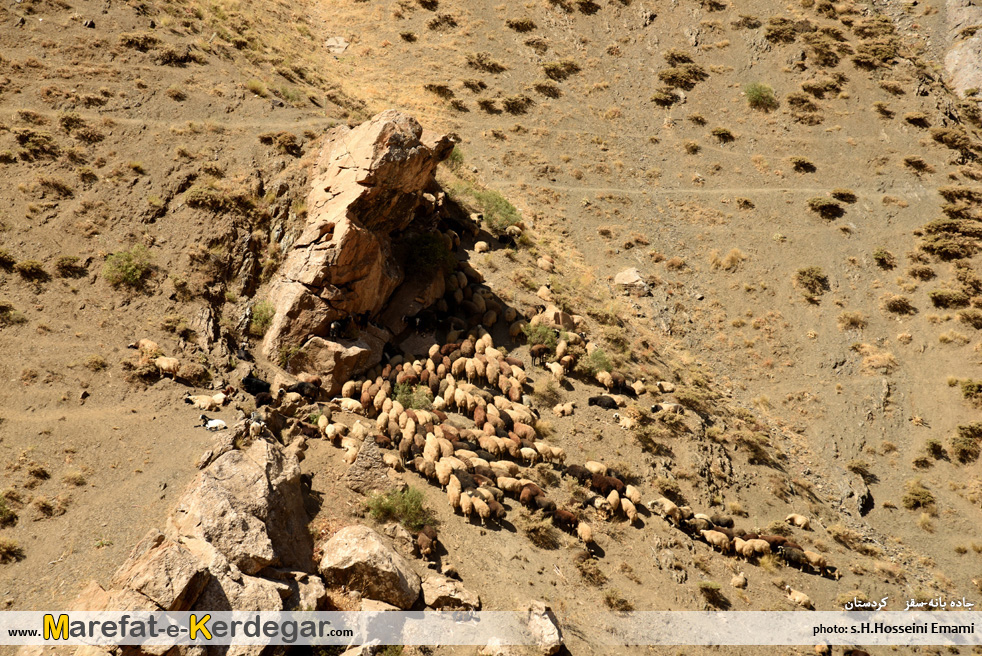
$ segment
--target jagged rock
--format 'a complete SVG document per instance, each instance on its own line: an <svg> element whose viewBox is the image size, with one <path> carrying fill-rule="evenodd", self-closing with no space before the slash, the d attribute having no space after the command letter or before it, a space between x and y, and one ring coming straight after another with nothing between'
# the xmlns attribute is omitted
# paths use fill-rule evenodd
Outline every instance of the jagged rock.
<svg viewBox="0 0 982 656"><path fill-rule="evenodd" d="M306 529L307 519L303 506L300 485L300 468L295 454L273 443L258 439L245 451L233 450L216 459L191 483L168 520L168 535L183 544L206 565L211 565L219 554L246 574L253 574L269 565L278 564L300 570L311 570L312 543Z"/></svg>
<svg viewBox="0 0 982 656"><path fill-rule="evenodd" d="M848 488L840 502L842 504L850 510L857 513L861 516L865 516L875 507L875 502L871 491L867 484L859 476L849 479Z"/></svg>
<svg viewBox="0 0 982 656"><path fill-rule="evenodd" d="M390 603L404 610L411 608L420 595L421 585L419 578L405 559L387 546L376 532L367 527L355 525L346 527L337 532L323 547L324 555L318 570L328 583L359 591L365 597Z"/></svg>
<svg viewBox="0 0 982 656"><path fill-rule="evenodd" d="M414 555L416 548L416 541L413 535L399 523L393 522L382 526L382 533L391 539L394 545L403 553L410 556Z"/></svg>
<svg viewBox="0 0 982 656"><path fill-rule="evenodd" d="M563 645L561 632L554 614L550 607L540 601L533 601L527 609L528 619L528 628L531 635L536 640L536 644L545 656L550 656L558 652Z"/></svg>
<svg viewBox="0 0 982 656"><path fill-rule="evenodd" d="M276 568L268 568L262 572L268 578L280 581L290 588L290 595L284 599L284 610L299 611L306 611L323 610L327 597L327 592L323 581L318 575Z"/></svg>
<svg viewBox="0 0 982 656"><path fill-rule="evenodd" d="M480 596L469 591L459 582L436 573L432 573L425 576L422 581L422 590L425 602L428 607L438 610L480 610L481 606Z"/></svg>
<svg viewBox="0 0 982 656"><path fill-rule="evenodd" d="M660 381L656 383L659 392L669 394L674 393L676 388L674 384L666 381Z"/></svg>
<svg viewBox="0 0 982 656"><path fill-rule="evenodd" d="M208 583L210 575L206 568L184 547L168 539L160 532L154 528L133 550L128 559L116 572L111 582L112 587L132 589L144 595L165 610L178 612L188 610Z"/></svg>
<svg viewBox="0 0 982 656"><path fill-rule="evenodd" d="M394 334L401 334L408 326L406 319L415 316L423 309L431 305L446 293L446 281L443 275L436 275L431 278L411 278L401 285L392 295L385 310L380 317L381 322Z"/></svg>
<svg viewBox="0 0 982 656"><path fill-rule="evenodd" d="M433 184L435 167L452 152L453 142L448 138L427 134L411 116L390 110L353 129L341 125L327 133L316 168L318 172L307 200L308 216L306 227L293 246L270 289L269 298L277 310L264 341L264 353L271 358L300 345L311 336L327 335L330 322L350 315L377 314L405 277L392 255L391 233L406 229L416 217L425 190Z"/></svg>
<svg viewBox="0 0 982 656"><path fill-rule="evenodd" d="M392 490L400 491L406 489L407 485L404 481L394 475L390 477L391 469L384 463L381 451L378 447L373 436L369 436L364 441L355 460L345 473L343 478L348 488L360 494L367 494L372 491L385 492Z"/></svg>
<svg viewBox="0 0 982 656"><path fill-rule="evenodd" d="M650 288L636 268L631 268L620 271L614 278L614 284L622 290L634 296L645 296L651 293Z"/></svg>
<svg viewBox="0 0 982 656"><path fill-rule="evenodd" d="M338 394L344 382L381 362L383 342L368 333L363 333L358 340L350 341L345 340L331 341L318 337L314 337L307 341L297 353L289 359L289 366L298 371L316 372L322 381L322 387L329 396Z"/></svg>
<svg viewBox="0 0 982 656"><path fill-rule="evenodd" d="M478 651L478 656L515 656L521 652L517 649L511 646L502 645L499 638L493 638L489 643Z"/></svg>

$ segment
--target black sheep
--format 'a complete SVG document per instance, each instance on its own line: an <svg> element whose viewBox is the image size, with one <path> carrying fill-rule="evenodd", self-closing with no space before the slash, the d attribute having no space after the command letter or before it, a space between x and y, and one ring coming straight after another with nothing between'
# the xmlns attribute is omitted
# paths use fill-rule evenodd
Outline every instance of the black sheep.
<svg viewBox="0 0 982 656"><path fill-rule="evenodd" d="M585 485L591 481L593 474L586 468L580 465L574 465L567 466L562 474L568 475L578 480L581 485Z"/></svg>
<svg viewBox="0 0 982 656"><path fill-rule="evenodd" d="M287 387L286 391L290 393L297 393L309 400L315 401L319 398L320 388L311 383L299 382Z"/></svg>
<svg viewBox="0 0 982 656"><path fill-rule="evenodd" d="M594 474L591 481L591 488L595 491L605 496L609 494L611 490L616 490L620 494L624 492L625 486L621 481L616 478L599 474Z"/></svg>
<svg viewBox="0 0 982 656"><path fill-rule="evenodd" d="M241 388L251 395L255 396L261 393L269 393L271 387L269 383L252 376L246 376L242 379Z"/></svg>
<svg viewBox="0 0 982 656"><path fill-rule="evenodd" d="M588 406L598 406L607 410L612 410L618 408L617 402L611 397L604 395L599 396L589 397L588 402Z"/></svg>
<svg viewBox="0 0 982 656"><path fill-rule="evenodd" d="M715 512L710 518L713 524L717 526L729 528L733 529L734 525L734 520L730 517L721 515Z"/></svg>
<svg viewBox="0 0 982 656"><path fill-rule="evenodd" d="M547 346L542 344L538 344L530 347L530 354L533 365L537 362L542 362L550 355L551 349Z"/></svg>
<svg viewBox="0 0 982 656"><path fill-rule="evenodd" d="M268 392L262 392L255 394L255 404L257 409L264 406L268 406L272 405L273 401L272 395Z"/></svg>
<svg viewBox="0 0 982 656"><path fill-rule="evenodd" d="M784 546L778 547L778 553L787 565L791 566L803 571L805 566L809 565L808 561L804 553L800 550Z"/></svg>

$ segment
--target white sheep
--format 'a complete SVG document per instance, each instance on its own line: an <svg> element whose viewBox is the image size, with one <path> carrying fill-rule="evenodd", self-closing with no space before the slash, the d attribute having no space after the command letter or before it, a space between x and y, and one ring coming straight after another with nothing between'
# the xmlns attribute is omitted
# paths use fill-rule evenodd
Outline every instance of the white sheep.
<svg viewBox="0 0 982 656"><path fill-rule="evenodd" d="M180 368L180 362L177 358L160 356L156 358L154 362L162 377L169 373L175 381Z"/></svg>
<svg viewBox="0 0 982 656"><path fill-rule="evenodd" d="M789 514L784 521L804 530L810 530L810 520L805 516L798 514Z"/></svg>
<svg viewBox="0 0 982 656"><path fill-rule="evenodd" d="M592 529L588 523L580 521L577 526L577 534L580 540L587 545L595 544Z"/></svg>
<svg viewBox="0 0 982 656"><path fill-rule="evenodd" d="M724 534L720 532L712 530L701 530L700 533L707 543L714 549L719 549L721 553L729 553L731 545L729 538Z"/></svg>
<svg viewBox="0 0 982 656"><path fill-rule="evenodd" d="M222 404L212 396L206 395L194 395L186 394L184 398L185 403L193 405L195 408L207 411L218 411Z"/></svg>
<svg viewBox="0 0 982 656"><path fill-rule="evenodd" d="M197 427L202 427L210 431L215 431L227 429L227 425L226 422L220 419L211 419L202 413L198 418L204 422Z"/></svg>
<svg viewBox="0 0 982 656"><path fill-rule="evenodd" d="M814 608L812 601L805 593L793 589L787 584L784 589L787 591L789 600L798 605L804 608L813 610Z"/></svg>
<svg viewBox="0 0 982 656"><path fill-rule="evenodd" d="M565 372L564 368L559 363L553 362L549 362L545 364L551 373L554 379L558 383L562 383L564 378Z"/></svg>

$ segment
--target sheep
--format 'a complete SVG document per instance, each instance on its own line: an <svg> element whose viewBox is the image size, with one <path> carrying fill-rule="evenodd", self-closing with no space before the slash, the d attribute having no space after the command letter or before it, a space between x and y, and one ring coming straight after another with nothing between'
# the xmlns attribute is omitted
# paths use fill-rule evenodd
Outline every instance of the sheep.
<svg viewBox="0 0 982 656"><path fill-rule="evenodd" d="M604 464L594 461L588 461L583 465L593 474L607 475L607 468Z"/></svg>
<svg viewBox="0 0 982 656"><path fill-rule="evenodd" d="M810 530L810 520L805 516L798 514L789 514L784 521L804 530Z"/></svg>
<svg viewBox="0 0 982 656"><path fill-rule="evenodd" d="M552 522L560 529L567 532L573 532L576 528L579 522L575 514L562 509L557 509L552 517Z"/></svg>
<svg viewBox="0 0 982 656"><path fill-rule="evenodd" d="M734 525L734 521L732 517L724 516L717 513L714 513L709 519L717 526L729 528L733 529Z"/></svg>
<svg viewBox="0 0 982 656"><path fill-rule="evenodd" d="M210 431L215 431L227 429L227 423L220 419L211 419L202 413L198 418L205 423L195 426L198 427L202 427Z"/></svg>
<svg viewBox="0 0 982 656"><path fill-rule="evenodd" d="M563 475L567 475L577 479L580 484L584 485L592 480L592 473L587 468L580 465L570 465L563 470Z"/></svg>
<svg viewBox="0 0 982 656"><path fill-rule="evenodd" d="M545 513L554 513L557 509L556 503L549 499L544 495L536 495L533 500L536 507L537 508Z"/></svg>
<svg viewBox="0 0 982 656"><path fill-rule="evenodd" d="M438 536L436 530L431 526L425 526L417 535L416 544L422 556L430 556L435 550L438 540Z"/></svg>
<svg viewBox="0 0 982 656"><path fill-rule="evenodd" d="M339 402L340 406L343 411L355 414L364 414L364 408L360 402L352 398L341 398Z"/></svg>
<svg viewBox="0 0 982 656"><path fill-rule="evenodd" d="M817 573L822 574L824 573L828 565L827 560L825 556L809 550L804 550L803 553L808 563Z"/></svg>
<svg viewBox="0 0 982 656"><path fill-rule="evenodd" d="M160 346L155 342L146 338L142 338L136 342L128 345L128 348L139 350L141 362L146 363L152 358L161 354Z"/></svg>
<svg viewBox="0 0 982 656"><path fill-rule="evenodd" d="M649 510L660 513L663 518L670 520L677 526L681 524L682 516L681 511L677 505L665 497L661 497L649 502Z"/></svg>
<svg viewBox="0 0 982 656"><path fill-rule="evenodd" d="M593 533L589 524L581 521L577 525L577 536L584 544L589 545L595 544Z"/></svg>
<svg viewBox="0 0 982 656"><path fill-rule="evenodd" d="M621 509L624 514L628 519L629 523L634 524L638 518L638 514L635 506L629 498L625 497L620 499Z"/></svg>
<svg viewBox="0 0 982 656"><path fill-rule="evenodd" d="M163 378L166 374L170 374L175 381L180 368L180 362L177 358L160 356L153 361Z"/></svg>
<svg viewBox="0 0 982 656"><path fill-rule="evenodd" d="M341 391L342 398L354 398L358 385L357 381L349 380L343 384Z"/></svg>
<svg viewBox="0 0 982 656"><path fill-rule="evenodd" d="M537 362L541 363L549 356L551 349L547 346L543 344L535 344L530 349L530 354L533 365Z"/></svg>
<svg viewBox="0 0 982 656"><path fill-rule="evenodd" d="M468 518L474 513L474 507L473 498L467 493L462 493L460 496L460 508L463 515Z"/></svg>
<svg viewBox="0 0 982 656"><path fill-rule="evenodd" d="M320 388L312 383L303 382L299 382L285 388L288 393L297 393L309 400L314 401L318 399L320 392Z"/></svg>
<svg viewBox="0 0 982 656"><path fill-rule="evenodd" d="M631 387L634 392L636 396L640 396L646 393L647 389L646 385L641 380L637 380L632 383Z"/></svg>
<svg viewBox="0 0 982 656"><path fill-rule="evenodd" d="M194 395L186 394L184 398L185 403L193 405L195 408L208 411L218 411L222 404L216 400L215 397L206 395Z"/></svg>
<svg viewBox="0 0 982 656"><path fill-rule="evenodd" d="M830 646L826 643L822 642L815 645L814 649L816 656L831 656L831 650Z"/></svg>
<svg viewBox="0 0 982 656"><path fill-rule="evenodd" d="M747 577L742 571L731 578L730 585L733 587L740 589L745 589L747 586Z"/></svg>
<svg viewBox="0 0 982 656"><path fill-rule="evenodd" d="M730 539L724 534L714 530L703 530L699 533L713 549L718 549L722 553L729 553L731 545Z"/></svg>
<svg viewBox="0 0 982 656"><path fill-rule="evenodd" d="M476 511L480 519L482 524L485 524L487 520L491 517L491 511L489 505L484 501L475 497L472 500L474 511Z"/></svg>
<svg viewBox="0 0 982 656"><path fill-rule="evenodd" d="M803 570L805 566L809 564L807 559L804 555L803 551L785 546L778 547L778 553L787 565L795 567L800 570Z"/></svg>
<svg viewBox="0 0 982 656"><path fill-rule="evenodd" d="M615 400L609 396L603 395L599 396L588 397L588 406L597 406L606 410L612 410L618 407L616 400Z"/></svg>
<svg viewBox="0 0 982 656"><path fill-rule="evenodd" d="M810 598L805 593L792 589L790 585L786 585L785 589L788 593L789 600L802 607L807 609L814 610L813 604Z"/></svg>
<svg viewBox="0 0 982 656"><path fill-rule="evenodd" d="M625 489L624 496L630 500L634 504L641 504L641 494L639 490L632 485L627 485Z"/></svg>
<svg viewBox="0 0 982 656"><path fill-rule="evenodd" d="M271 387L269 383L259 378L250 375L243 377L241 384L242 389L254 396L263 393L269 393Z"/></svg>
<svg viewBox="0 0 982 656"><path fill-rule="evenodd" d="M612 508L616 510L620 510L621 506L621 499L619 494L616 489L611 489L607 496L607 502Z"/></svg>
<svg viewBox="0 0 982 656"><path fill-rule="evenodd" d="M383 453L383 461L385 465L398 472L400 472L404 470L402 459L396 453Z"/></svg>
<svg viewBox="0 0 982 656"><path fill-rule="evenodd" d="M591 488L600 493L606 495L610 494L611 489L619 493L624 491L625 486L619 479L612 477L599 474L594 474L591 483Z"/></svg>
<svg viewBox="0 0 982 656"><path fill-rule="evenodd" d="M613 389L614 383L613 379L610 373L605 371L599 371L596 376L597 381L609 392Z"/></svg>
<svg viewBox="0 0 982 656"><path fill-rule="evenodd" d="M565 371L563 367L559 364L554 362L546 363L546 367L551 373L554 379L558 383L562 383L564 378Z"/></svg>

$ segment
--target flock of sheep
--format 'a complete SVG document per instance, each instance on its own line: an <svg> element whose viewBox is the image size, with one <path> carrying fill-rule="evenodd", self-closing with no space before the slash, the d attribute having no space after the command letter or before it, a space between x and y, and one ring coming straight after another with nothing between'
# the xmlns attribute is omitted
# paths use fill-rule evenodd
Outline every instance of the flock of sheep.
<svg viewBox="0 0 982 656"><path fill-rule="evenodd" d="M241 388L255 397L257 407L268 405L284 416L295 418L290 431L322 436L344 449L344 462L352 464L369 437L382 449L385 464L399 471L407 467L444 488L451 508L482 523L504 520L506 495L533 512L540 511L559 529L576 536L590 548L595 535L582 510L590 507L599 521L621 516L634 525L642 499L641 492L601 462L567 465L564 449L540 439L535 427L539 417L525 391L532 381L523 361L496 348L491 335L480 324L466 333L456 330L448 337L461 340L431 347L426 358L411 362L398 355L371 371L366 379L344 382L340 396L327 402L318 376L301 373L294 384L274 386L251 374L242 380ZM723 554L734 554L750 561L774 553L790 566L838 579L838 571L821 556L781 536L734 529L732 518L700 514L660 496L645 506L691 537L702 540ZM576 365L578 355L591 352L597 346L580 334L563 331L555 348L537 344L530 348L532 363L542 365L556 382L562 382ZM524 476L522 467L547 462L583 486L581 507L559 508L538 483ZM616 391L641 396L649 391L643 380L631 382L618 372L600 372L595 379L608 393L590 398L588 403L607 410L626 406L628 399ZM162 356L158 345L147 338L129 346L139 350L144 363L152 362L162 375L179 376L180 360ZM468 302L493 325L499 313L512 322L509 332L513 339L525 323L508 310L490 307L489 300L469 288ZM186 395L184 401L203 411L216 411L228 403L236 390L228 388L209 395ZM414 392L426 387L433 402L402 404L398 392ZM431 554L438 537L430 528L416 536L421 554ZM814 607L806 594L788 588L789 599L800 607ZM334 420L338 411L372 418L350 424ZM566 402L551 408L558 417L575 413L575 403ZM792 514L786 522L808 531L807 517ZM205 428L224 428L224 422L201 415ZM548 312L530 317L530 323L552 324ZM676 404L656 404L651 410L685 411ZM250 431L255 436L265 429L254 413ZM674 391L670 382L655 385L660 392ZM472 421L462 421L448 413L464 415Z"/></svg>

